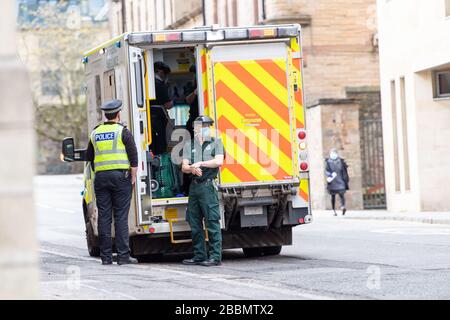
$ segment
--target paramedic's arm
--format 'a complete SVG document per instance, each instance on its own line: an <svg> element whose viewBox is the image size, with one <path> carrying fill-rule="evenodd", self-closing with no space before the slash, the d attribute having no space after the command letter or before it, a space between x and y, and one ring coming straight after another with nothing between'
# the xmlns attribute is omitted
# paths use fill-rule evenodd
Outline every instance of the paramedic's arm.
<svg viewBox="0 0 450 320"><path fill-rule="evenodd" d="M202 172L200 168L194 168L194 167L190 165L190 161L188 158L191 152L191 146L190 142L188 142L184 145L183 150L183 154L182 165L181 169L183 173L189 174L193 174L201 177L202 173Z"/></svg>
<svg viewBox="0 0 450 320"><path fill-rule="evenodd" d="M197 162L192 165L194 167L200 167L215 168L219 167L223 165L224 157L224 149L222 141L219 138L215 143L215 148L214 146L215 154L214 159L206 161Z"/></svg>
<svg viewBox="0 0 450 320"><path fill-rule="evenodd" d="M185 159L183 159L182 162L182 172L188 174L193 174L198 176L202 176L202 171L200 168L189 165L189 160Z"/></svg>
<svg viewBox="0 0 450 320"><path fill-rule="evenodd" d="M216 155L214 159L206 161L198 162L195 164L193 164L193 167L198 167L215 168L219 167L223 165L224 157L224 155L222 154L220 155Z"/></svg>

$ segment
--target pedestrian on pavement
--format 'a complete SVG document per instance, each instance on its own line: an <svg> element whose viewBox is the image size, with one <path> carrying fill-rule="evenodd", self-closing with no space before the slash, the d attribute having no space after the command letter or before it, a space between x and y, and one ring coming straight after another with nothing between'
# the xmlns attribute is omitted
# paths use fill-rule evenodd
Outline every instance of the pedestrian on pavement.
<svg viewBox="0 0 450 320"><path fill-rule="evenodd" d="M330 150L330 156L326 160L325 171L327 182L327 188L331 196L331 202L335 217L337 214L335 208L336 193L339 195L342 213L344 216L346 211L345 202L345 194L346 190L349 190L349 178L347 170L348 166L343 158L339 157L337 150L334 148Z"/></svg>
<svg viewBox="0 0 450 320"><path fill-rule="evenodd" d="M189 188L189 195L187 213L187 220L191 228L193 248L194 254L193 258L183 260L183 264L190 265L217 266L221 264L222 252L222 239L220 221L219 201L217 187L215 180L219 171L219 167L223 164L224 156L224 150L223 145L220 139L215 139L211 137L211 127L214 122L210 117L202 115L195 119L194 124L194 139L186 143L183 150L182 171L188 174L192 174L192 182ZM208 238L208 251L206 247L204 226L206 227Z"/></svg>
<svg viewBox="0 0 450 320"><path fill-rule="evenodd" d="M98 230L100 246L100 255L103 265L112 265L112 245L111 232L112 216L114 211L115 237L115 242L117 250L117 261L118 265L137 263L136 259L130 258L128 217L132 193L132 186L136 180L138 160L136 145L132 134L120 121L120 113L122 106L122 100L111 100L101 106L107 121L95 127L91 134L86 154L87 161L93 162L95 175L94 186L98 215Z"/></svg>

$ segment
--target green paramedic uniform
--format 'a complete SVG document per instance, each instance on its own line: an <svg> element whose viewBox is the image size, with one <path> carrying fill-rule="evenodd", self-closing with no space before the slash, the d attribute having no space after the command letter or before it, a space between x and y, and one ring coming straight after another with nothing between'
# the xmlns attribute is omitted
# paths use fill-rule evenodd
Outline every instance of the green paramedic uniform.
<svg viewBox="0 0 450 320"><path fill-rule="evenodd" d="M220 263L222 256L222 240L220 222L220 215L218 193L216 185L214 180L219 172L219 168L213 168L199 167L202 171L202 177L192 175L192 180L189 190L189 196L187 212L187 220L191 228L195 261L203 261L211 259ZM204 141L201 147L198 139L194 139L184 145L183 158L189 160L189 164L201 161L206 161L214 159L216 155L224 155L224 150L223 145L220 139L211 138L209 141ZM206 248L205 233L203 227L203 218L208 234L208 252Z"/></svg>

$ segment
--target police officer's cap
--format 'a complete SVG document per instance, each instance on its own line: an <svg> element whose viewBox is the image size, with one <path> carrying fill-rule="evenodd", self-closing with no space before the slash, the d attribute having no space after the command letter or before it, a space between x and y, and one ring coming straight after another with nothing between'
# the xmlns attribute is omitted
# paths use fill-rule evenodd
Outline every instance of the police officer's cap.
<svg viewBox="0 0 450 320"><path fill-rule="evenodd" d="M197 117L194 121L195 122L201 122L203 124L213 125L214 121L209 117L204 115L201 115Z"/></svg>
<svg viewBox="0 0 450 320"><path fill-rule="evenodd" d="M165 71L163 72L166 74L172 73L171 72L171 70L169 66L165 63L161 61L156 61L154 64L154 68L155 72L159 70Z"/></svg>
<svg viewBox="0 0 450 320"><path fill-rule="evenodd" d="M110 114L115 113L121 110L122 110L122 101L120 100L114 99L116 100L112 100L108 101L101 106L101 110L103 110L105 114Z"/></svg>

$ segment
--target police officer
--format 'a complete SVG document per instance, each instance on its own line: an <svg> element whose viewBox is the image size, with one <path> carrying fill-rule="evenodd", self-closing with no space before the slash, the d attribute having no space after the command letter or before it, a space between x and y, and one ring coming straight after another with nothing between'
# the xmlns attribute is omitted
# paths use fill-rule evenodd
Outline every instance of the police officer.
<svg viewBox="0 0 450 320"><path fill-rule="evenodd" d="M214 179L216 178L220 167L223 163L224 157L223 145L220 139L215 139L211 137L211 127L214 123L212 119L207 116L201 115L194 120L194 139L185 144L183 151L182 171L188 174L192 174L192 182L189 189L189 196L187 212L187 220L191 228L194 253L194 258L183 260L183 264L190 265L216 266L221 264L222 238L221 234L219 204L218 193ZM208 233L208 251L206 250L205 237L205 233L203 229L203 221L205 225Z"/></svg>
<svg viewBox="0 0 450 320"><path fill-rule="evenodd" d="M111 100L100 107L104 111L107 121L97 126L91 134L86 156L88 161L93 161L95 176L94 185L98 215L98 228L100 247L100 255L103 265L112 265L112 249L111 230L112 216L114 211L115 231L115 242L117 250L117 261L118 265L137 263L137 260L130 257L128 222L128 216L132 194L132 186L135 182L138 162L137 151L134 139L130 131L120 123L120 112L122 108L122 100Z"/></svg>

